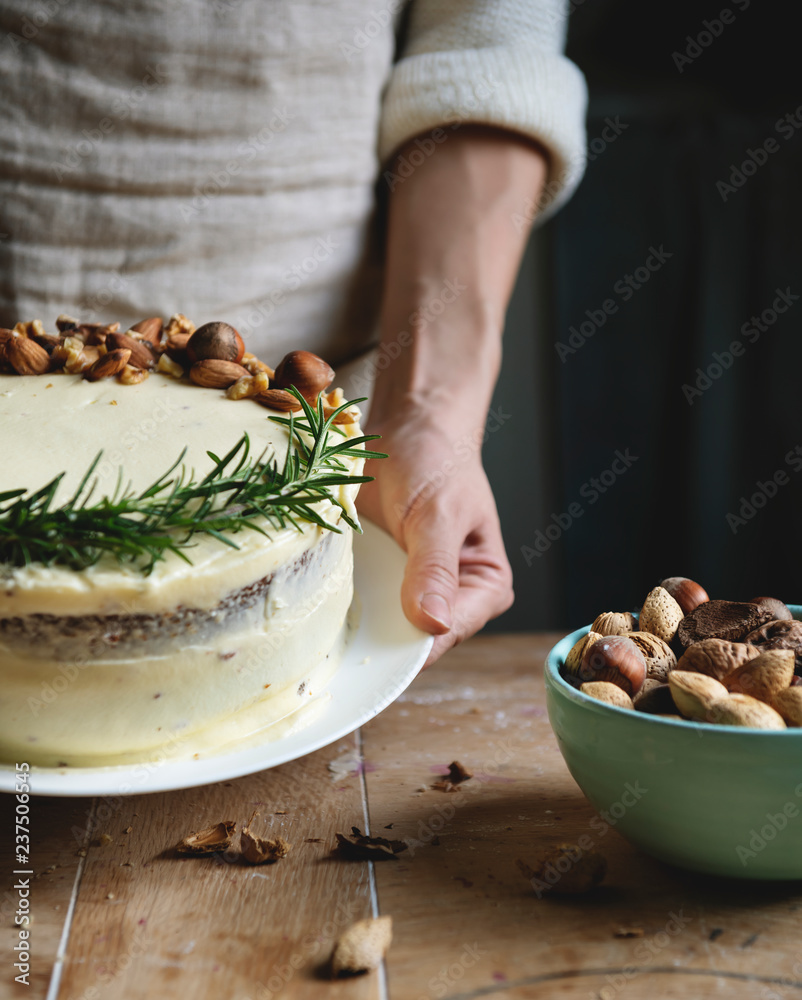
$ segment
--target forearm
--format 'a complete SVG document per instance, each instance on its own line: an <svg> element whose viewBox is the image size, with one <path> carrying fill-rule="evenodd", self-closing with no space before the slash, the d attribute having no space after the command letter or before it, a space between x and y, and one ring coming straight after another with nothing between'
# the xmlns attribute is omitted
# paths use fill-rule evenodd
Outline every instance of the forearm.
<svg viewBox="0 0 802 1000"><path fill-rule="evenodd" d="M382 340L392 361L378 376L372 404L371 425L385 433L402 422L436 419L446 434L483 424L499 368L504 316L527 237L511 221L522 204L537 198L548 171L544 154L530 141L499 129L467 126L452 134L404 180L398 179L390 198L386 275L381 321Z"/></svg>

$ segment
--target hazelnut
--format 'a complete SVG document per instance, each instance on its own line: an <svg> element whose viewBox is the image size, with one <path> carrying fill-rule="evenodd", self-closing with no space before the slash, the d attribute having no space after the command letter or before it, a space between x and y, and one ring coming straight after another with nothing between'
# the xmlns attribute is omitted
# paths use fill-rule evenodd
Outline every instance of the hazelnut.
<svg viewBox="0 0 802 1000"><path fill-rule="evenodd" d="M629 638L621 636L603 637L585 647L579 670L579 677L583 682L596 681L607 681L616 684L630 696L639 691L645 679L647 670L645 658L639 648Z"/></svg>
<svg viewBox="0 0 802 1000"><path fill-rule="evenodd" d="M684 616L701 604L710 600L707 592L697 583L689 578L679 577L664 578L659 585L664 589L678 602Z"/></svg>
<svg viewBox="0 0 802 1000"><path fill-rule="evenodd" d="M238 331L231 325L220 321L216 321L205 324L197 329L189 338L186 345L187 354L193 363L203 360L219 360L240 363L244 353L244 344Z"/></svg>
<svg viewBox="0 0 802 1000"><path fill-rule="evenodd" d="M773 620L793 620L793 616L787 605L783 602L776 598L763 596L750 599L749 603L755 604L772 612Z"/></svg>
<svg viewBox="0 0 802 1000"><path fill-rule="evenodd" d="M322 358L308 351L292 351L285 356L276 368L274 377L271 381L271 387L277 389L287 389L293 386L310 402L316 402L318 395L329 386L334 377L334 371Z"/></svg>

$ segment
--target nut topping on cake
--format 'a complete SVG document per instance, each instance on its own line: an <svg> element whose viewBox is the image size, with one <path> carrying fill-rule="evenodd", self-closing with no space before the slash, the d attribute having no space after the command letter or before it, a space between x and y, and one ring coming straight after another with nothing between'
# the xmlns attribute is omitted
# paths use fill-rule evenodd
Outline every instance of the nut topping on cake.
<svg viewBox="0 0 802 1000"><path fill-rule="evenodd" d="M10 364L19 375L39 375L45 373L50 368L50 359L47 351L33 340L19 335L13 335L6 343L5 356Z"/></svg>
<svg viewBox="0 0 802 1000"><path fill-rule="evenodd" d="M189 373L191 380L202 387L226 389L240 379L244 377L248 377L246 369L232 361L212 359L207 359L196 362L191 368Z"/></svg>
<svg viewBox="0 0 802 1000"><path fill-rule="evenodd" d="M240 335L234 327L227 323L216 321L204 325L197 329L189 339L186 348L190 359L193 363L204 360L218 360L238 363L242 359L244 352L244 344Z"/></svg>
<svg viewBox="0 0 802 1000"><path fill-rule="evenodd" d="M285 356L276 368L272 386L277 389L287 389L293 386L310 402L316 402L318 395L330 385L335 374L332 368L320 357L308 351L292 351Z"/></svg>
<svg viewBox="0 0 802 1000"><path fill-rule="evenodd" d="M131 350L116 349L106 353L91 365L84 373L84 378L90 381L94 381L116 375L123 371L128 363L131 356Z"/></svg>
<svg viewBox="0 0 802 1000"><path fill-rule="evenodd" d="M134 367L142 369L150 369L156 364L156 358L148 342L135 339L127 334L119 333L111 333L106 340L106 346L111 350L128 350L130 354L129 364Z"/></svg>

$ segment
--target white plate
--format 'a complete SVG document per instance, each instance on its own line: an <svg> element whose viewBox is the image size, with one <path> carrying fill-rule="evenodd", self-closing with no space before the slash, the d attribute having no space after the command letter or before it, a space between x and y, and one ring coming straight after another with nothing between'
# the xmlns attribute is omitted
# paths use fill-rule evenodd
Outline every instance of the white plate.
<svg viewBox="0 0 802 1000"><path fill-rule="evenodd" d="M105 767L67 768L31 767L30 787L33 794L55 796L129 795L186 788L226 780L270 768L306 755L349 734L382 711L408 687L425 661L434 639L412 626L403 615L399 597L406 556L389 536L368 522L362 535L354 538L355 587L362 605L358 628L325 695L316 700L320 706L313 718L301 728L284 725L281 735L244 749L187 760L173 760ZM15 771L8 765L0 765L0 791L14 791Z"/></svg>

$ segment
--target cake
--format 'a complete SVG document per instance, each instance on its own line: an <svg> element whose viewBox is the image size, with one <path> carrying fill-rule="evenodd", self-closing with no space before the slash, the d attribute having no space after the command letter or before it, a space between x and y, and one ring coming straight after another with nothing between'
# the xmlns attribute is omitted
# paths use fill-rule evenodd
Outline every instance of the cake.
<svg viewBox="0 0 802 1000"><path fill-rule="evenodd" d="M4 434L0 477L0 759L49 766L94 766L196 754L231 745L291 715L327 686L346 645L353 591L352 526L358 526L354 505L365 453L356 408L345 404L339 391L326 392L332 371L318 357L294 351L275 371L243 352L240 338L220 337L221 323L213 336L178 316L157 333L144 323L126 334L60 317L60 335L46 335L40 325L20 324L12 331L1 331L0 418ZM138 497L175 464L167 479L196 494L153 543L140 526L147 516L138 507L121 528L104 514L102 498ZM317 489L284 486L288 451L303 479L305 447L316 441L345 449L326 461L331 483ZM265 499L243 504L250 494L210 490L202 485L235 471L241 461ZM43 519L17 529L15 519L38 515L32 496L63 473L49 502L63 520L54 525ZM79 534L63 510L93 464L81 498L92 533ZM163 521L173 486L137 502ZM145 541L136 552L126 549L131 522ZM219 460L239 447L224 470ZM284 478L265 483L264 471ZM302 384L311 371L318 384ZM188 512L193 534L181 520Z"/></svg>

